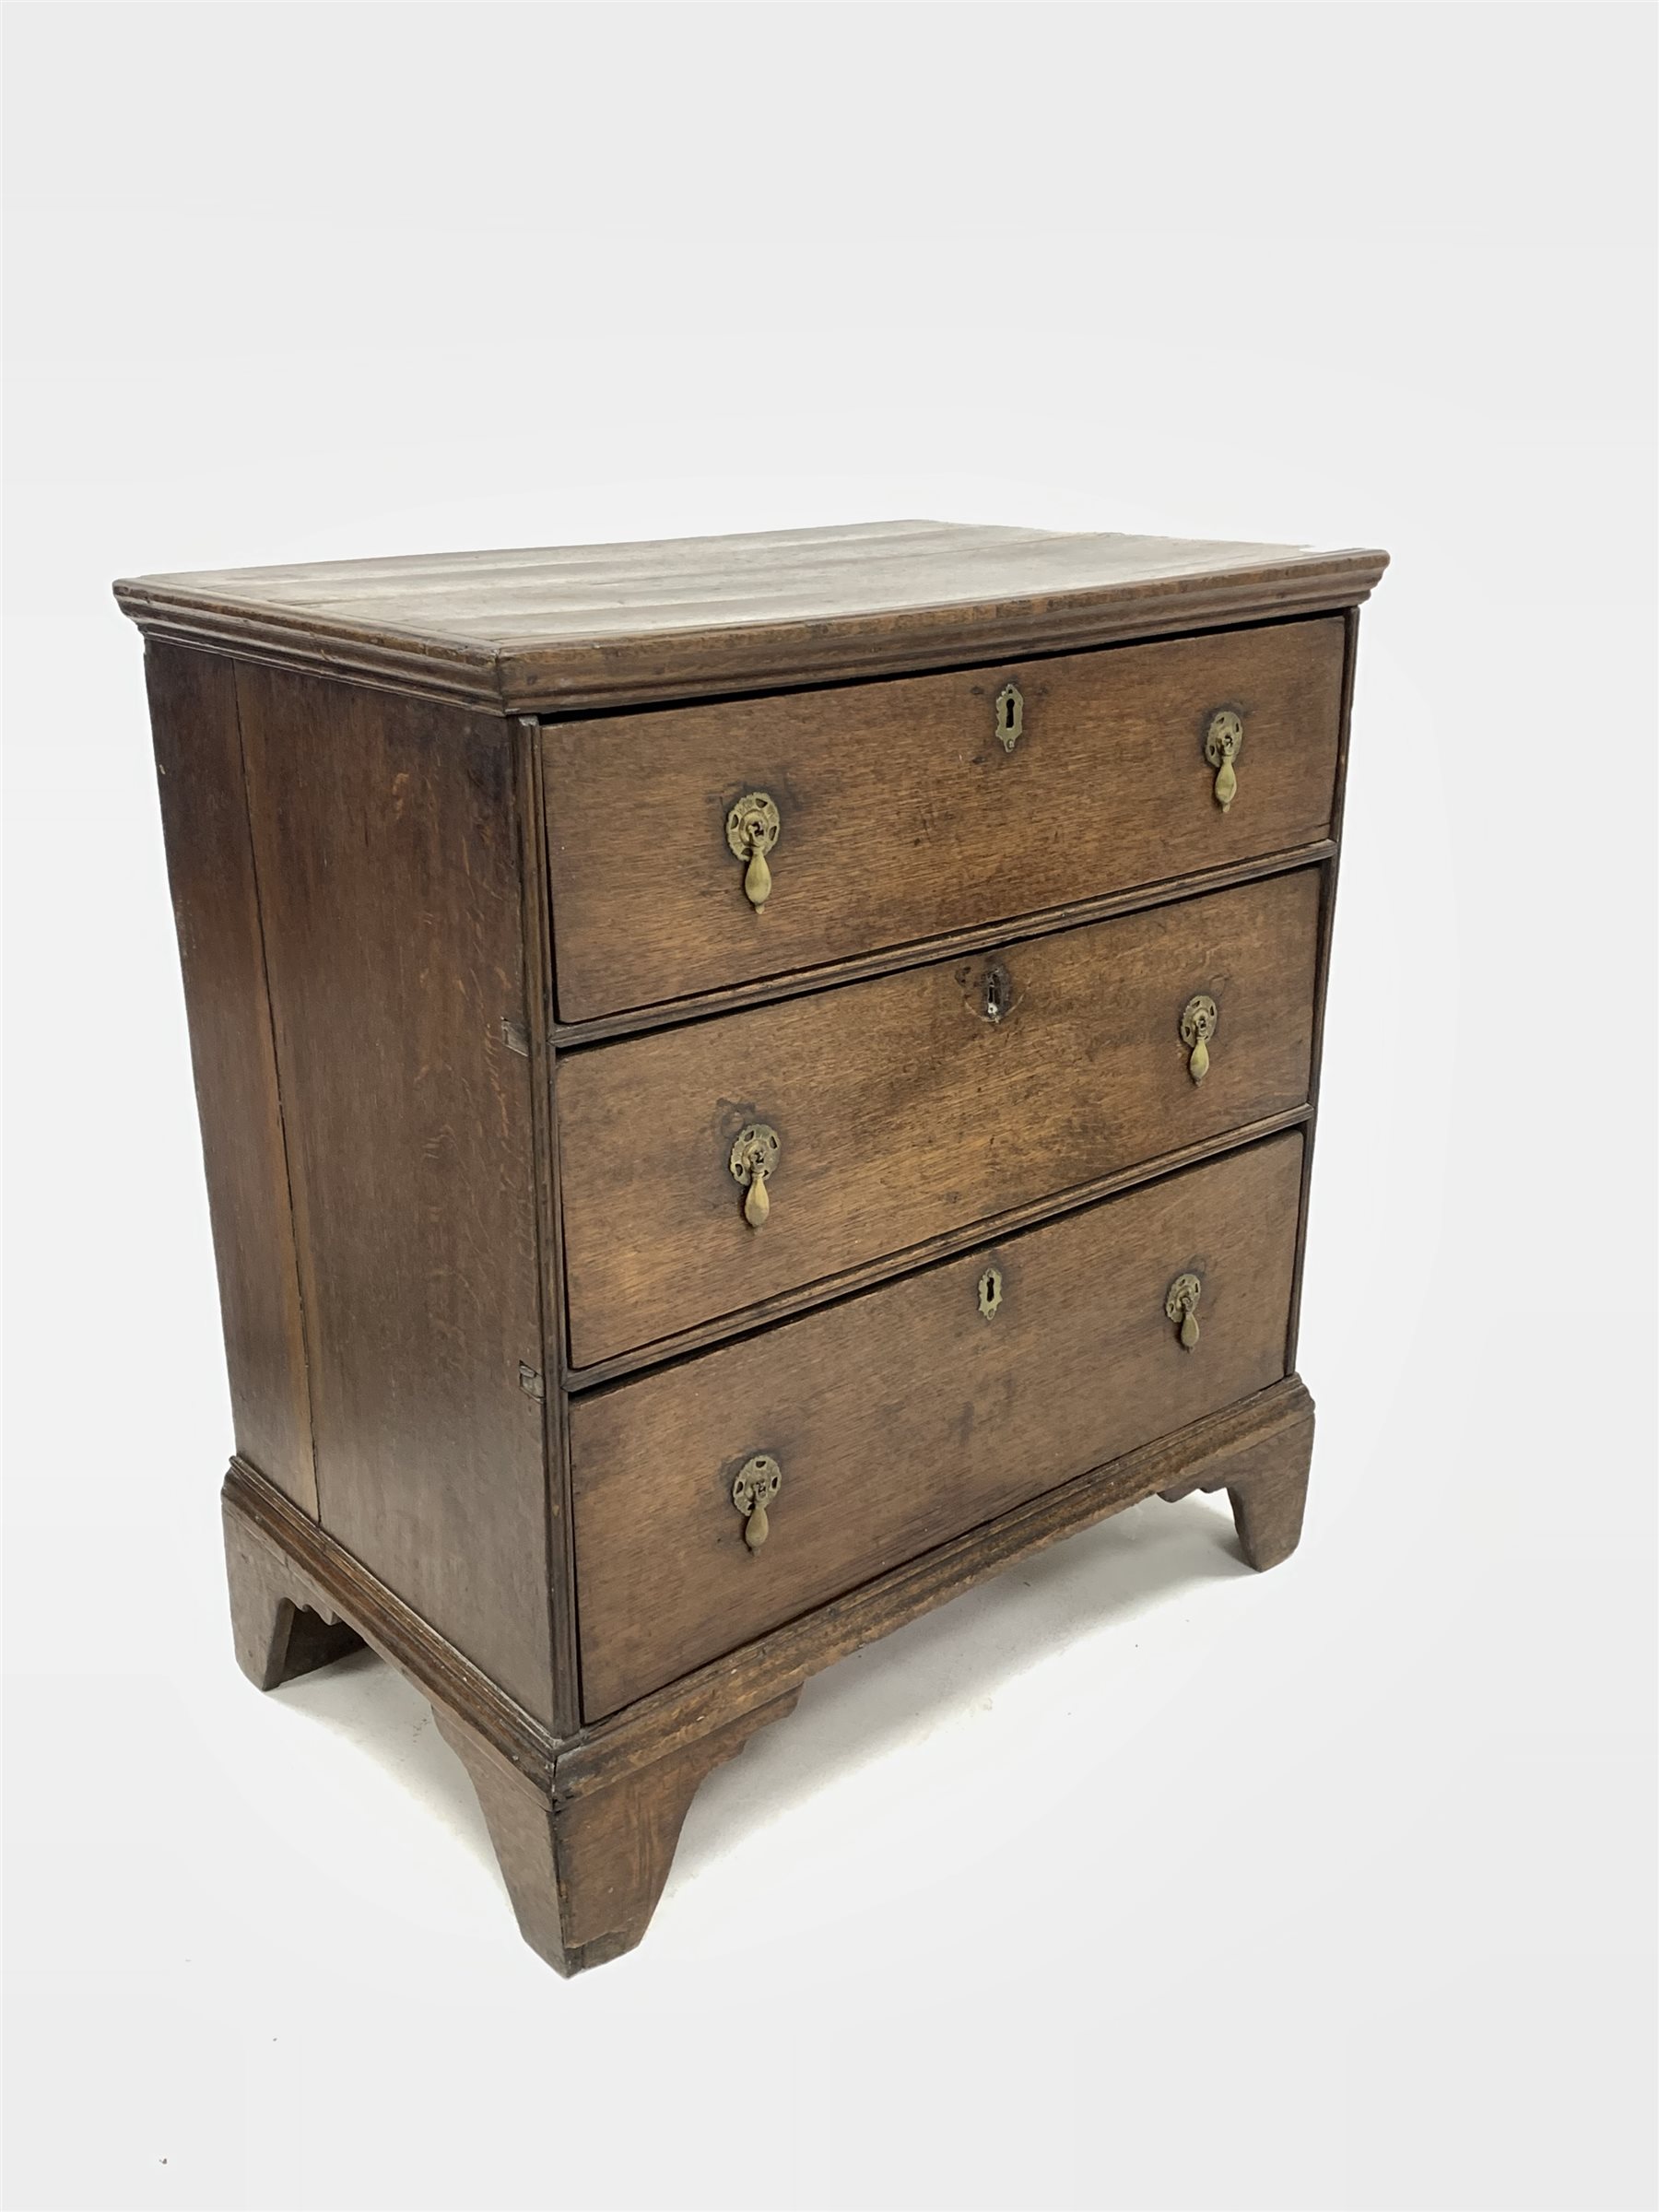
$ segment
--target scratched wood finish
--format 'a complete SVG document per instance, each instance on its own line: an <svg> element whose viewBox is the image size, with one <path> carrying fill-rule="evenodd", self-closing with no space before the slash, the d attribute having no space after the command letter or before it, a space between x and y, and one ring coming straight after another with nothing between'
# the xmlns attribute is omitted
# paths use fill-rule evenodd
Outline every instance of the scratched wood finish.
<svg viewBox="0 0 1659 2212"><path fill-rule="evenodd" d="M434 704L243 665L239 685L311 1354L319 1495L328 1530L534 1713L551 1712L547 1509L541 1405L521 1387L520 1366L541 1367L531 1065L502 1041L503 1017L524 1022L525 995L518 836L507 724Z"/></svg>
<svg viewBox="0 0 1659 2212"><path fill-rule="evenodd" d="M1294 1108L1307 1098L1320 872L1305 870L1181 904L569 1055L558 1070L571 1359L579 1369L955 1230ZM776 1128L782 1147L766 1225L750 1229L728 1162L737 1131L757 1121ZM1179 1016L1197 993L1213 996L1221 1013L1206 1080L1192 1082Z"/></svg>
<svg viewBox="0 0 1659 2212"><path fill-rule="evenodd" d="M571 1424L584 1714L592 1721L954 1535L1268 1384L1283 1374L1302 1142L1294 1132L714 1352L575 1400ZM730 1489L745 1460L765 1452L783 1472L765 1547L751 1553ZM1189 1270L1203 1278L1198 1347L1186 1350L1163 1309L1170 1282ZM980 1312L978 1280L990 1263L1001 1270L1001 1307L989 1322Z"/></svg>
<svg viewBox="0 0 1659 2212"><path fill-rule="evenodd" d="M865 686L549 726L544 736L559 1018L567 1023L825 962L1311 842L1324 836L1333 805L1342 662L1342 622L1334 618ZM755 911L725 838L727 809L752 790L771 794L782 818L769 900ZM1203 746L1212 713L1230 706L1245 719L1238 796L1225 812ZM1011 679L1024 694L1023 732L1010 753L996 734L995 697Z"/></svg>
<svg viewBox="0 0 1659 2212"><path fill-rule="evenodd" d="M1363 601L1387 562L1380 552L904 521L652 543L437 555L140 577L114 586L122 606L150 635L505 711L565 712L885 674L1098 643L1115 638L1279 618Z"/></svg>
<svg viewBox="0 0 1659 2212"><path fill-rule="evenodd" d="M147 651L147 675L169 872L184 985L237 1450L294 1501L314 1515L318 1505L302 1312L253 850L249 831L233 665L154 641Z"/></svg>

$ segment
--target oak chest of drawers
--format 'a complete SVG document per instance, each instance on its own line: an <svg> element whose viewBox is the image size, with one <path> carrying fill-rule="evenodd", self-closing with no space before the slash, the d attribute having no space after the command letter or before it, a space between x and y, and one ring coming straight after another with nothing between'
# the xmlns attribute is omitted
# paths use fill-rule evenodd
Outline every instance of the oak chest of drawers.
<svg viewBox="0 0 1659 2212"><path fill-rule="evenodd" d="M371 561L141 579L116 591L147 636L147 677L211 1202L237 1438L223 1500L235 1645L265 1688L367 1642L418 1684L477 1784L525 1937L565 1972L613 1958L643 1934L696 1785L827 1663L1043 1545L1145 1497L1228 1488L1246 1559L1270 1567L1298 1542L1313 1422L1293 1353L1358 607L1383 570L1382 554L897 523L668 544Z"/></svg>

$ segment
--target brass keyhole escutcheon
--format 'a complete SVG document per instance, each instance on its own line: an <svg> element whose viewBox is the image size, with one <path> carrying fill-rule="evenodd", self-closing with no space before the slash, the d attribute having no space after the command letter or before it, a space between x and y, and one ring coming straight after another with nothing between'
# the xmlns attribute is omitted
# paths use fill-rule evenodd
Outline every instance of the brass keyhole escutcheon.
<svg viewBox="0 0 1659 2212"><path fill-rule="evenodd" d="M1188 1071L1194 1085L1201 1084L1209 1070L1210 1061L1208 1041L1215 1035L1218 1021L1218 1009L1216 1002L1210 995L1200 994L1189 999L1182 1010L1180 1020L1180 1035L1188 1051Z"/></svg>
<svg viewBox="0 0 1659 2212"><path fill-rule="evenodd" d="M1204 750L1206 762L1217 771L1213 789L1215 800L1225 815L1236 795L1238 782L1234 763L1241 750L1244 730L1242 716L1234 710L1218 710L1212 716L1206 735Z"/></svg>
<svg viewBox="0 0 1659 2212"><path fill-rule="evenodd" d="M772 890L772 876L766 857L777 842L782 827L778 806L767 792L752 792L740 798L729 811L726 820L726 841L735 857L747 863L743 882L745 895L757 911L763 905Z"/></svg>
<svg viewBox="0 0 1659 2212"><path fill-rule="evenodd" d="M1164 1309L1168 1319L1177 1326L1182 1346L1188 1350L1195 1348L1199 1340L1199 1327L1196 1312L1202 1292L1201 1277L1190 1273L1183 1273L1176 1277L1169 1288Z"/></svg>
<svg viewBox="0 0 1659 2212"><path fill-rule="evenodd" d="M1001 961L994 961L986 968L982 987L982 1010L985 1018L994 1026L999 1024L1012 1006L1012 983L1008 970Z"/></svg>
<svg viewBox="0 0 1659 2212"><path fill-rule="evenodd" d="M999 1268L992 1264L981 1275L978 1284L978 1305L981 1315L987 1321L993 1320L999 1309L1003 1299L1003 1278Z"/></svg>
<svg viewBox="0 0 1659 2212"><path fill-rule="evenodd" d="M752 1553L758 1553L771 1533L767 1508L781 1488L782 1470L777 1459L764 1453L748 1458L734 1479L731 1494L734 1506L745 1516L744 1540Z"/></svg>
<svg viewBox="0 0 1659 2212"><path fill-rule="evenodd" d="M1022 694L1017 685L1010 682L997 694L995 701L995 733L1006 753L1012 754L1022 734L1024 702Z"/></svg>
<svg viewBox="0 0 1659 2212"><path fill-rule="evenodd" d="M775 1130L765 1124L749 1124L740 1130L731 1148L728 1165L733 1179L745 1190L744 1218L752 1229L759 1230L769 1218L771 1207L769 1182L777 1171L782 1143Z"/></svg>

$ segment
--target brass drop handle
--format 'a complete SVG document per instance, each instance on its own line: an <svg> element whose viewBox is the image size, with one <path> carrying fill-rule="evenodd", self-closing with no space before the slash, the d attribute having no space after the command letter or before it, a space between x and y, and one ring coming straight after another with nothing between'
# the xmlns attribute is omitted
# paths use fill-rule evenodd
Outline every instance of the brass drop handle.
<svg viewBox="0 0 1659 2212"><path fill-rule="evenodd" d="M777 1459L764 1453L748 1458L734 1479L731 1495L734 1506L745 1516L744 1539L750 1551L757 1554L771 1532L767 1508L779 1492L782 1474Z"/></svg>
<svg viewBox="0 0 1659 2212"><path fill-rule="evenodd" d="M1218 1010L1216 1000L1203 994L1191 997L1182 1009L1180 1020L1180 1036L1188 1052L1188 1073L1194 1086L1202 1083L1210 1067L1209 1039L1215 1035L1218 1021Z"/></svg>
<svg viewBox="0 0 1659 2212"><path fill-rule="evenodd" d="M727 814L726 839L734 856L747 863L743 881L744 894L756 911L761 908L772 890L772 876L766 857L778 841L782 825L778 807L771 795L764 792L752 792L740 798Z"/></svg>
<svg viewBox="0 0 1659 2212"><path fill-rule="evenodd" d="M1197 1347L1200 1333L1196 1312L1202 1292L1201 1277L1190 1273L1183 1273L1173 1279L1167 1293L1164 1309L1168 1319L1177 1326L1182 1346L1190 1351Z"/></svg>
<svg viewBox="0 0 1659 2212"><path fill-rule="evenodd" d="M776 1172L782 1144L775 1130L765 1124L749 1124L740 1130L731 1148L728 1164L731 1176L745 1191L743 1212L748 1225L757 1230L764 1226L771 1211L768 1180Z"/></svg>
<svg viewBox="0 0 1659 2212"><path fill-rule="evenodd" d="M1225 815L1236 796L1238 782L1234 763L1241 750L1244 732L1243 717L1234 710L1225 709L1215 712L1209 723L1204 747L1206 759L1216 771L1213 791L1215 800Z"/></svg>

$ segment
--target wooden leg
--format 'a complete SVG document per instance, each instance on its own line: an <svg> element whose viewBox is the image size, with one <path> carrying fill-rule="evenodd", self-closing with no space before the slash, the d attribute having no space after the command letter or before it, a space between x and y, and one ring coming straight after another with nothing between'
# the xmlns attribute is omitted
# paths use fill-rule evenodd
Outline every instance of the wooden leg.
<svg viewBox="0 0 1659 2212"><path fill-rule="evenodd" d="M241 1668L256 1688L265 1690L327 1665L361 1647L362 1638L327 1606L321 1594L300 1578L280 1552L253 1535L242 1516L228 1509L223 1517L230 1608L236 1656Z"/></svg>
<svg viewBox="0 0 1659 2212"><path fill-rule="evenodd" d="M1188 1479L1159 1495L1172 1501L1194 1491L1227 1488L1240 1543L1246 1563L1260 1572L1282 1562L1297 1548L1301 1531L1313 1437L1313 1420L1311 1409L1259 1441L1205 1466Z"/></svg>
<svg viewBox="0 0 1659 2212"><path fill-rule="evenodd" d="M1304 1430L1305 1447L1270 1471L1228 1486L1238 1536L1248 1565L1262 1572L1282 1562L1297 1548L1301 1533L1311 1460L1312 1424Z"/></svg>
<svg viewBox="0 0 1659 2212"><path fill-rule="evenodd" d="M791 1712L799 1691L789 1695L726 1724L692 1744L601 1787L562 1801L547 1794L452 1715L434 1706L436 1724L465 1764L477 1790L521 1930L527 1943L563 1976L614 1959L640 1943L665 1886L686 1813L700 1783L712 1769L736 1754L759 1727Z"/></svg>

